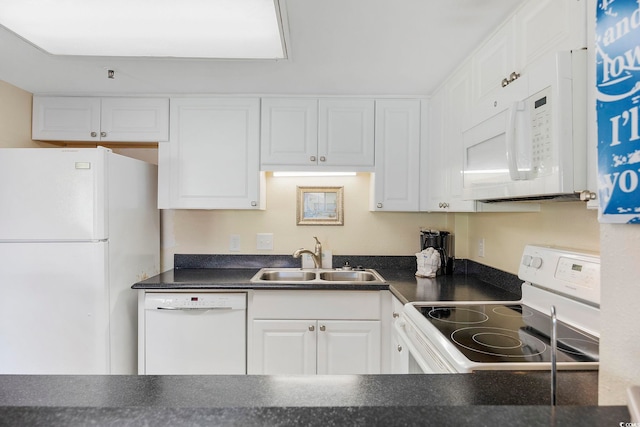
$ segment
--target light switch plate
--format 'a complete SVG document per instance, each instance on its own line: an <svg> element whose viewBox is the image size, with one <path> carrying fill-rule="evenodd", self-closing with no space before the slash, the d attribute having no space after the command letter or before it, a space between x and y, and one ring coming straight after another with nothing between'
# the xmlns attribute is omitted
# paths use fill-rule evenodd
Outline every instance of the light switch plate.
<svg viewBox="0 0 640 427"><path fill-rule="evenodd" d="M236 234L231 234L230 237L229 250L235 252L237 252L241 250L240 241L240 235Z"/></svg>
<svg viewBox="0 0 640 427"><path fill-rule="evenodd" d="M258 233L257 236L257 242L256 246L257 250L273 250L273 233Z"/></svg>

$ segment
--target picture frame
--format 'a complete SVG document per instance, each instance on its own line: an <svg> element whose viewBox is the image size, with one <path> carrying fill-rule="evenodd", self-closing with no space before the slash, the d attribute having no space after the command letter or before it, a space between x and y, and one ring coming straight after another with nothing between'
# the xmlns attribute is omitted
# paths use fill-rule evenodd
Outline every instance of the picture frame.
<svg viewBox="0 0 640 427"><path fill-rule="evenodd" d="M344 212L343 187L303 187L297 186L297 213L296 215L297 225L344 225Z"/></svg>

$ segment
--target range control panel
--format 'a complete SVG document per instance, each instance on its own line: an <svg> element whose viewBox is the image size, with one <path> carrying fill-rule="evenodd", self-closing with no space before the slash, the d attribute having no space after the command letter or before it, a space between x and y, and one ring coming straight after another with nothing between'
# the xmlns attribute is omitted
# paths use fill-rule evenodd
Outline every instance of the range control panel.
<svg viewBox="0 0 640 427"><path fill-rule="evenodd" d="M597 304L600 302L600 258L598 254L587 252L580 252L569 249L544 246L527 245L524 250L519 268L518 277L525 281L544 288Z"/></svg>

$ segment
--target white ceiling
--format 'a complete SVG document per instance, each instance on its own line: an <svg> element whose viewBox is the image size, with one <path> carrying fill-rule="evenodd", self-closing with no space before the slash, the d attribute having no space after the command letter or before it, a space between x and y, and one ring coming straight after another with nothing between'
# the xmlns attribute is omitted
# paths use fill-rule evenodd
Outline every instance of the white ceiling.
<svg viewBox="0 0 640 427"><path fill-rule="evenodd" d="M303 94L423 95L432 93L437 86L473 49L479 42L525 0L281 0L288 20L288 59L280 61L268 60L219 60L70 57L52 56L37 49L0 26L0 79L33 93L98 94L193 94L202 93ZM115 79L107 79L107 69L115 69Z"/></svg>

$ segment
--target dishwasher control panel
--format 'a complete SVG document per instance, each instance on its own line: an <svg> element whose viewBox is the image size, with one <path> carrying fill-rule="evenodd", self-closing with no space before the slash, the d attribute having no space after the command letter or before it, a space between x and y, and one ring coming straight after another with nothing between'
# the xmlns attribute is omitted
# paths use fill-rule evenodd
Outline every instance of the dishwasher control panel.
<svg viewBox="0 0 640 427"><path fill-rule="evenodd" d="M170 309L179 310L216 308L239 309L246 309L246 293L218 293L210 292L208 293L147 293L145 296L145 309L149 310L164 309Z"/></svg>

